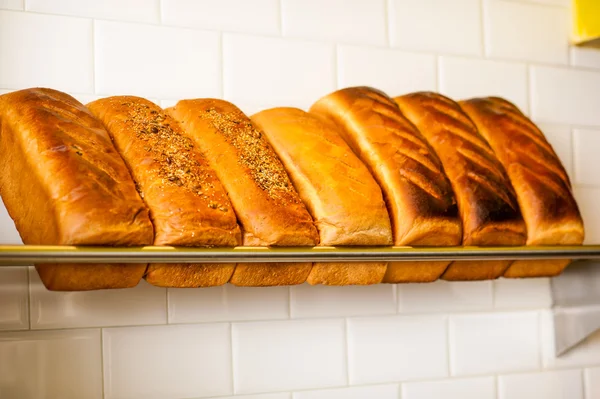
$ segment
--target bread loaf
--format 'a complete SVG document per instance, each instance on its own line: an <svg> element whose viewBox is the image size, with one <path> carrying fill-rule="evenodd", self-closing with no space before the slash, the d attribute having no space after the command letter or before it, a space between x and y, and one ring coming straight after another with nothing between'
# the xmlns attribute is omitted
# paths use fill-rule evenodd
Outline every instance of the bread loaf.
<svg viewBox="0 0 600 399"><path fill-rule="evenodd" d="M243 246L312 246L318 244L318 233L306 208L300 199L279 159L264 136L238 108L225 101L212 99L180 100L175 107L168 109L169 113L180 122L186 133L203 151L228 193L243 231ZM311 269L312 263L238 264L230 282L235 285L248 286L289 285L304 283Z"/></svg>
<svg viewBox="0 0 600 399"><path fill-rule="evenodd" d="M474 122L482 135L486 139L505 168L516 192L518 201L527 227L527 245L580 245L584 238L584 226L578 207L572 195L570 181L562 164L541 131L515 106L506 100L497 97L477 98L460 102L461 106ZM558 275L568 264L569 260L554 260L550 261L515 261L504 274L505 277L532 277Z"/></svg>
<svg viewBox="0 0 600 399"><path fill-rule="evenodd" d="M89 109L105 124L118 150L130 169L139 191L150 210L155 230L154 244L178 246L235 246L241 242L241 235L232 206L224 189L202 153L187 136L183 135L177 122L154 103L138 97L128 96L117 96L98 100L88 104ZM195 287L221 285L229 281L236 264L180 264L174 265L150 264L145 280L154 285L168 287Z"/></svg>
<svg viewBox="0 0 600 399"><path fill-rule="evenodd" d="M319 232L321 245L339 246L350 245L377 246L392 244L392 234L389 218L380 189L368 170L340 136L337 128L325 119L296 108L274 108L254 114L250 119L265 135L282 162L301 198L308 208ZM315 263L307 280L311 284L343 285L360 284L373 284L381 282L387 269L387 263Z"/></svg>
<svg viewBox="0 0 600 399"><path fill-rule="evenodd" d="M366 165L382 189L391 220L395 245L445 246L458 245L461 240L461 227L453 192L437 156L418 131L401 113L394 101L380 91L366 87L355 87L337 91L322 98L312 106L310 112L324 116L339 127L343 138ZM449 262L390 262L383 282L417 282L434 281L443 273Z"/></svg>
<svg viewBox="0 0 600 399"><path fill-rule="evenodd" d="M478 133L477 128L456 102L440 94L428 92L418 92L394 98L402 112L420 131L439 156L451 184L456 197L463 228L462 244L466 246L515 245L524 245L526 240L526 230L513 189L504 169L483 137ZM448 268L442 277L447 280L477 280L494 279L503 275L511 261L496 260L494 261L455 261Z"/></svg>
<svg viewBox="0 0 600 399"><path fill-rule="evenodd" d="M153 232L147 209L135 189L134 182L101 123L80 103L71 96L52 89L37 88L18 91L0 96L0 195L25 244L40 245L87 245L126 246L151 244ZM83 290L132 287L139 284L147 265L123 264L91 265L69 264L43 264L36 266L42 281L49 290Z"/></svg>

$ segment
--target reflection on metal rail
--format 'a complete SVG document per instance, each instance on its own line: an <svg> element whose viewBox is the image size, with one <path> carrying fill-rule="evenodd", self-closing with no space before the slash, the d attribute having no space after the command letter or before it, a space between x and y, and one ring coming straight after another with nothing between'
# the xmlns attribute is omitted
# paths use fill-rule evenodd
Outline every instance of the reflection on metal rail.
<svg viewBox="0 0 600 399"><path fill-rule="evenodd" d="M148 247L122 247L118 248L106 247L42 246L20 245L0 245L0 266L30 265L36 263L242 263L265 262L333 262L398 261L470 260L561 259L600 259L600 245L571 246L515 247L347 247L275 248L255 247L216 248Z"/></svg>

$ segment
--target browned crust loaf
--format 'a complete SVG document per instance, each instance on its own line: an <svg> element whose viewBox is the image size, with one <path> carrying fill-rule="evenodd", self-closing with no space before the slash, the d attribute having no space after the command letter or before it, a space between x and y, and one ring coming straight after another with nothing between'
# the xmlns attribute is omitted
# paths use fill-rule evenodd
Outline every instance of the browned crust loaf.
<svg viewBox="0 0 600 399"><path fill-rule="evenodd" d="M81 104L71 96L51 89L36 88L18 91L0 96L0 159L3 167L0 176L0 195L25 244L82 245L105 245L126 246L152 244L153 230L147 209L137 193L132 178L101 123ZM61 265L45 264L36 266L44 285L51 290L82 290L131 287L137 285L147 265Z"/></svg>
<svg viewBox="0 0 600 399"><path fill-rule="evenodd" d="M138 97L128 96L116 96L98 100L88 104L89 109L105 124L125 162L131 171L140 194L150 209L155 231L154 245L195 246L235 246L241 242L241 235L232 206L223 187L202 153L187 136L183 134L177 122L154 103ZM150 264L146 278L152 284L161 286L184 287L219 285L228 282L235 265L172 265Z"/></svg>
<svg viewBox="0 0 600 399"><path fill-rule="evenodd" d="M168 109L169 113L180 122L186 133L204 152L228 193L243 231L243 244L247 246L315 246L319 240L317 231L309 214L293 186L282 164L264 136L236 106L225 101L213 99L180 100L175 107ZM243 265L239 264L229 282L238 285L256 286L267 285L284 285L304 283L312 264L281 265L276 268L267 264Z"/></svg>
<svg viewBox="0 0 600 399"><path fill-rule="evenodd" d="M525 245L527 233L512 186L504 169L489 145L479 133L476 127L456 102L440 94L429 92L418 92L394 98L402 112L420 131L439 156L456 196L463 227L462 244L479 246L492 245ZM479 280L496 278L502 275L511 262L507 261L477 262L461 262L452 262L443 277L448 280Z"/></svg>
<svg viewBox="0 0 600 399"><path fill-rule="evenodd" d="M296 189L309 210L319 231L321 245L392 245L392 234L389 218L380 189L368 170L340 136L337 127L324 119L296 108L273 108L251 116L252 122L264 133L284 165ZM310 284L344 285L355 284L372 284L382 282L388 263L336 263L315 263L307 279Z"/></svg>
<svg viewBox="0 0 600 399"><path fill-rule="evenodd" d="M381 187L391 218L395 245L429 245L433 246L458 245L461 240L461 226L453 193L449 182L445 175L440 161L420 133L401 113L394 101L380 91L366 87L354 87L337 91L322 98L313 105L310 112L324 116L333 122L339 127L343 138L366 165ZM398 263L388 266L388 276L383 281L392 282L395 266L402 267L402 275L411 264ZM427 281L436 280L440 274L434 277L431 272L425 273L421 270L415 270L415 276L427 275ZM414 264L418 268L425 268L427 264ZM435 273L441 269L439 265L435 265Z"/></svg>
<svg viewBox="0 0 600 399"><path fill-rule="evenodd" d="M517 195L517 199L527 227L527 245L577 245L582 243L584 238L583 222L577 205L572 195L570 182L567 174L556 154L539 129L511 103L495 96L461 101L460 105L473 121L482 135L488 142L500 161L505 167ZM566 261L546 262L547 268L538 262L517 261L513 263L505 273L507 277L545 276L558 274L566 265Z"/></svg>

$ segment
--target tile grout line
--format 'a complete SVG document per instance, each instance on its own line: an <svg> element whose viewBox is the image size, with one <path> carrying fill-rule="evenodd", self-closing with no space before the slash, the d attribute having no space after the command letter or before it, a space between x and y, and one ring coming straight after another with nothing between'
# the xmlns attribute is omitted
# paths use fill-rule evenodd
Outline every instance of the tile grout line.
<svg viewBox="0 0 600 399"><path fill-rule="evenodd" d="M233 332L233 324L235 323L229 322L229 337L230 349L231 371L231 391L232 395L236 395L235 388L235 371L234 373L235 367L234 351Z"/></svg>
<svg viewBox="0 0 600 399"><path fill-rule="evenodd" d="M278 33L279 33L278 37L283 37L283 0L278 0L277 3L278 11L277 15L278 15L277 21Z"/></svg>
<svg viewBox="0 0 600 399"><path fill-rule="evenodd" d="M333 59L332 64L333 68L332 73L333 71L333 76L334 89L339 89L340 84L339 77L340 75L338 70L339 66L338 57L339 59L339 45L337 44L333 44Z"/></svg>
<svg viewBox="0 0 600 399"><path fill-rule="evenodd" d="M104 338L103 340L104 332L104 328L100 328L100 348L101 360L100 364L101 370L101 380L102 384L101 388L102 398L106 398L105 387L105 381L104 360Z"/></svg>
<svg viewBox="0 0 600 399"><path fill-rule="evenodd" d="M479 11L479 19L481 24L480 28L481 40L480 46L481 52L481 58L486 59L486 48L490 46L486 46L486 27L487 25L485 15L485 0L480 0L479 3L480 8Z"/></svg>
<svg viewBox="0 0 600 399"><path fill-rule="evenodd" d="M453 377L452 368L452 358L454 354L452 348L452 344L451 346L452 341L451 332L450 315L446 315L446 333L447 355L447 366L448 376L449 378Z"/></svg>
<svg viewBox="0 0 600 399"><path fill-rule="evenodd" d="M588 386L586 375L586 369L584 368L582 368L580 374L581 383L583 394L583 399L594 399L592 398L588 398L587 391L587 384Z"/></svg>
<svg viewBox="0 0 600 399"><path fill-rule="evenodd" d="M386 45L387 48L391 48L391 15L390 17L391 1L393 0L384 0L384 16L385 20L384 29L385 33Z"/></svg>
<svg viewBox="0 0 600 399"><path fill-rule="evenodd" d="M96 53L97 49L96 42L96 24L95 19L92 19L92 31L91 29L92 48L92 91L94 95L97 95L97 84L96 63Z"/></svg>
<svg viewBox="0 0 600 399"><path fill-rule="evenodd" d="M345 360L345 368L346 386L350 386L351 385L349 375L350 377L349 352L349 339L348 334L349 336L348 327L348 317L344 317L344 327L345 349L344 354Z"/></svg>
<svg viewBox="0 0 600 399"><path fill-rule="evenodd" d="M288 302L288 318L286 319L290 320L293 319L292 314L292 287L290 286L287 287L288 295L287 294Z"/></svg>
<svg viewBox="0 0 600 399"><path fill-rule="evenodd" d="M27 276L28 296L27 298L28 304L27 308L28 312L28 329L30 330L32 329L31 316L32 312L31 311L32 300L31 281L31 275L30 266L27 266L26 269Z"/></svg>
<svg viewBox="0 0 600 399"><path fill-rule="evenodd" d="M169 301L170 292L169 288L166 288L165 291L165 312L166 317L165 324L168 325L170 324L170 320Z"/></svg>
<svg viewBox="0 0 600 399"><path fill-rule="evenodd" d="M497 399L498 399L500 395L499 390L499 385L498 380L499 376L496 374L494 375L493 376L494 394L494 398Z"/></svg>

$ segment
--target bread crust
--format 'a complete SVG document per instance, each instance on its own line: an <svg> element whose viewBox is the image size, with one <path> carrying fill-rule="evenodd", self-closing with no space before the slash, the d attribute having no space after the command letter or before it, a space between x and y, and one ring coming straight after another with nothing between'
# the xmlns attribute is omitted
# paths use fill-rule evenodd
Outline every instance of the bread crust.
<svg viewBox="0 0 600 399"><path fill-rule="evenodd" d="M0 159L2 166L0 177L0 195L25 244L131 246L152 244L153 228L148 215L148 210L136 192L133 180L102 124L78 101L65 93L45 88L34 88L14 92L0 96ZM109 264L105 265L44 264L35 266L45 286L50 290L84 290L131 287L136 285L145 273L146 265Z"/></svg>
<svg viewBox="0 0 600 399"><path fill-rule="evenodd" d="M482 135L488 142L500 161L505 167L517 195L517 199L527 227L527 245L580 245L584 239L584 226L577 204L572 194L569 177L553 149L537 126L522 113L518 108L508 101L498 97L488 97L465 100L458 103L474 122ZM550 276L558 274L568 265L568 261L558 260L556 261L516 261L505 272L504 277L527 277Z"/></svg>
<svg viewBox="0 0 600 399"><path fill-rule="evenodd" d="M321 245L340 246L350 245L379 246L392 244L392 236L389 218L382 195L381 190L366 167L352 151L341 137L336 126L321 117L296 108L272 108L253 115L250 119L265 135L281 160L301 198L307 207L319 232ZM315 263L307 280L311 284L343 285L356 284L372 284L382 282L388 263Z"/></svg>
<svg viewBox="0 0 600 399"><path fill-rule="evenodd" d="M157 105L145 99L132 96L115 96L98 100L88 104L88 108L104 123L117 148L131 172L139 191L150 210L155 230L154 244L180 246L235 246L241 243L241 235L232 206L223 187L203 154L182 131L178 123ZM198 265L180 264L176 265L150 264L145 279L153 285L169 287L196 287L226 284L233 272L234 264L217 265L206 264Z"/></svg>
<svg viewBox="0 0 600 399"><path fill-rule="evenodd" d="M395 102L382 92L368 87L354 87L336 91L320 99L311 107L310 112L320 115L330 120L339 128L343 138L368 168L382 189L391 220L395 245L413 245L436 246L459 245L461 238L461 227L453 192L437 156L416 128L403 116ZM441 266L439 262L425 263L394 262L389 264L384 282L433 281L438 278L448 262ZM403 276L401 281L393 276Z"/></svg>
<svg viewBox="0 0 600 399"><path fill-rule="evenodd" d="M243 246L314 246L319 240L317 231L309 214L293 186L282 164L264 136L236 106L226 101L213 99L180 100L176 106L167 110L181 125L186 133L203 151L228 193L243 231ZM301 284L307 279L312 263L276 265L266 264L239 264L230 280L231 284L248 286L283 285Z"/></svg>
<svg viewBox="0 0 600 399"><path fill-rule="evenodd" d="M429 92L417 92L394 98L402 112L420 131L439 156L451 184L456 197L463 228L462 244L466 246L509 245L525 245L527 234L525 224L521 215L514 190L504 169L489 145L479 133L476 127L456 102L440 94ZM501 276L512 261L457 261L452 263L442 277L447 280L479 280L494 279Z"/></svg>

